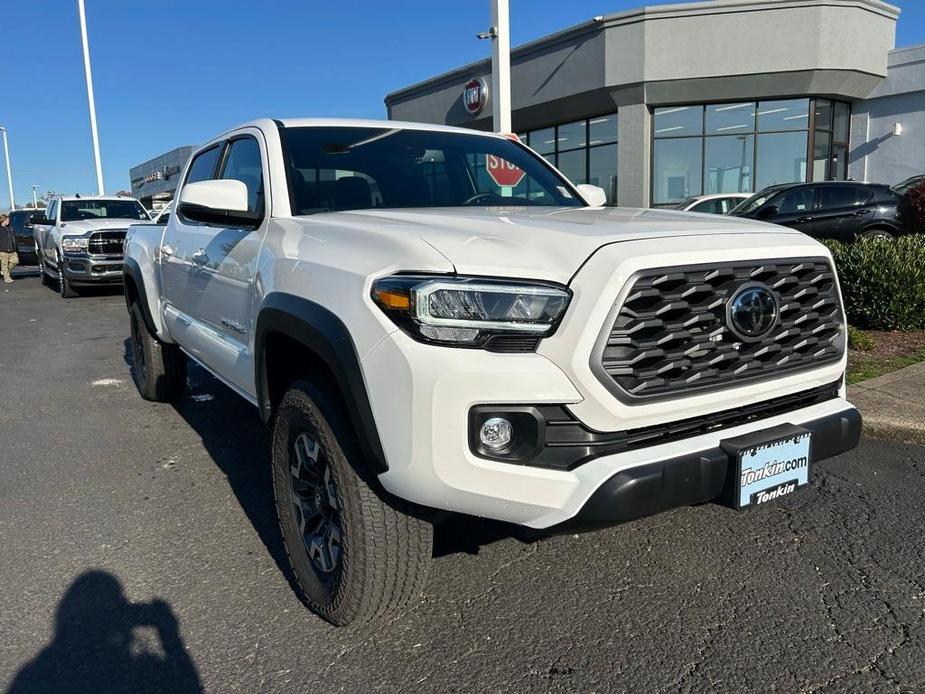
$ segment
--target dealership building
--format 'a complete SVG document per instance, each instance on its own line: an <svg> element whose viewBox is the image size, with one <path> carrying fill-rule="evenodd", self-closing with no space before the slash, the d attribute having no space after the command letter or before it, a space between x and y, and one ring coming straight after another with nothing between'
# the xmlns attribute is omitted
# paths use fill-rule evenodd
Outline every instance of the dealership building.
<svg viewBox="0 0 925 694"><path fill-rule="evenodd" d="M194 150L196 146L181 146L134 167L129 170L132 195L138 199L149 209L156 209L164 206L172 199L178 185L180 173Z"/></svg>
<svg viewBox="0 0 925 694"><path fill-rule="evenodd" d="M894 50L898 8L878 0L714 0L710 2L656 6L599 17L516 48L511 53L512 123L520 137L576 183L590 182L604 188L611 204L646 207L671 204L697 194L755 191L773 183L849 179L894 183L925 170L925 46ZM485 59L390 93L385 100L390 118L456 125L484 130L491 129L491 63Z"/></svg>

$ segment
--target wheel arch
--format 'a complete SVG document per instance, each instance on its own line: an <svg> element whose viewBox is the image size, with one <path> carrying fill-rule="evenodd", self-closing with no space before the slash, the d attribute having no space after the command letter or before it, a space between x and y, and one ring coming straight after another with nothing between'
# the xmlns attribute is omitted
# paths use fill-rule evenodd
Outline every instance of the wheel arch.
<svg viewBox="0 0 925 694"><path fill-rule="evenodd" d="M311 300L281 292L273 292L266 296L257 316L255 334L255 379L259 410L263 421L269 424L288 385L297 378L318 378L335 387L349 418L362 452L376 474L387 471L388 467L364 382L359 356L349 330L333 312Z"/></svg>
<svg viewBox="0 0 925 694"><path fill-rule="evenodd" d="M142 271L136 260L126 255L123 260L123 290L127 310L135 300L139 303L145 324L151 334L157 336L161 335L150 309L143 277Z"/></svg>

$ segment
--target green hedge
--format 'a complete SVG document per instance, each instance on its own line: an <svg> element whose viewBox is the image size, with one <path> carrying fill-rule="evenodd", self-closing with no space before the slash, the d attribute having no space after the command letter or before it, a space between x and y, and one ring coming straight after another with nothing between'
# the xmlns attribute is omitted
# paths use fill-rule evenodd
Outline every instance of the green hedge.
<svg viewBox="0 0 925 694"><path fill-rule="evenodd" d="M892 241L864 240L849 244L831 241L825 242L833 254L839 276L849 323L861 329L888 330L902 330L925 329L925 235L911 235L898 238Z"/></svg>

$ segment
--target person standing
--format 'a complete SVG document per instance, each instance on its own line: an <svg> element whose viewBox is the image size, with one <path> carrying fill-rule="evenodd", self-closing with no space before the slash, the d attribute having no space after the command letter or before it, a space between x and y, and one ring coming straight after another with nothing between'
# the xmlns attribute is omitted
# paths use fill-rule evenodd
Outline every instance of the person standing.
<svg viewBox="0 0 925 694"><path fill-rule="evenodd" d="M0 215L0 274L2 274L4 283L9 283L13 281L11 271L18 264L19 260L16 250L16 241L14 232L10 224L9 217L5 215Z"/></svg>

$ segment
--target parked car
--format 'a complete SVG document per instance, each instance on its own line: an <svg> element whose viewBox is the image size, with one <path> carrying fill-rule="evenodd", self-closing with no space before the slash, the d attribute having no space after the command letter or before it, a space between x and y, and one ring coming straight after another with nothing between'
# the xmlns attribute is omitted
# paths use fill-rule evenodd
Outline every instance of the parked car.
<svg viewBox="0 0 925 694"><path fill-rule="evenodd" d="M727 214L736 206L751 196L749 193L724 193L720 194L710 194L691 197L678 204L675 209L686 211L694 212L718 214Z"/></svg>
<svg viewBox="0 0 925 694"><path fill-rule="evenodd" d="M35 219L40 219L44 216L42 210L25 209L11 211L9 215L10 223L16 237L17 253L20 263L24 265L37 265L36 243L33 232L33 223Z"/></svg>
<svg viewBox="0 0 925 694"><path fill-rule="evenodd" d="M910 177L899 183L891 187L891 188L897 195L902 196L909 190L925 182L925 174L921 174Z"/></svg>
<svg viewBox="0 0 925 694"><path fill-rule="evenodd" d="M740 218L606 207L603 189L570 183L534 151L503 136L450 127L400 122L292 119L253 121L212 139L190 157L168 224L131 226L126 240L125 293L131 328L131 374L142 398L166 402L183 396L187 354L255 406L272 430L271 462L277 510L296 586L309 607L334 624L360 623L380 617L421 592L431 558L432 520L444 511L491 518L549 532L604 526L715 498L739 508L762 504L809 484L809 466L858 444L860 416L845 399L846 325L830 251L801 233Z"/></svg>
<svg viewBox="0 0 925 694"><path fill-rule="evenodd" d="M123 245L126 231L131 223L139 220L150 221L148 214L138 201L131 197L79 196L67 197L59 196L50 200L44 217L35 221L35 235L38 259L43 282L56 282L61 296L66 298L76 296L81 286L122 282Z"/></svg>
<svg viewBox="0 0 925 694"><path fill-rule="evenodd" d="M731 211L730 215L751 218L791 227L816 238L852 241L861 238L876 238L889 239L904 233L898 221L897 204L900 198L888 185L854 182L817 182L776 185L766 188L752 196Z"/></svg>

